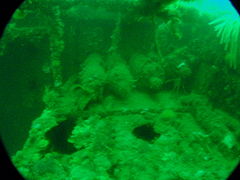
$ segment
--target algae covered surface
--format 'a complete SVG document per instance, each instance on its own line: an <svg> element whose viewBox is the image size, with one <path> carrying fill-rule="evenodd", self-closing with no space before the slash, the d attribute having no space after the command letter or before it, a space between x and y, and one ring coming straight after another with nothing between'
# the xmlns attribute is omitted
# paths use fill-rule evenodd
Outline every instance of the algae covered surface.
<svg viewBox="0 0 240 180"><path fill-rule="evenodd" d="M26 0L14 14L4 33L0 43L1 76L2 96L11 94L10 98L2 98L1 102L6 108L2 108L1 137L17 170L28 180L186 180L225 180L239 163L240 157L240 50L240 17L227 0L223 1L228 9L221 10L213 0L211 5L205 0L67 0L63 1L51 0Z"/></svg>

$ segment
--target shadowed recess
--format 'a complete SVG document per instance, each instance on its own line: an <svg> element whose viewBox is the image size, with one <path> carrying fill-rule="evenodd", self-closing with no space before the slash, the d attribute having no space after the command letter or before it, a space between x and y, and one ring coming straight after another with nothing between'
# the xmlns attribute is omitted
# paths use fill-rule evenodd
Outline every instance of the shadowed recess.
<svg viewBox="0 0 240 180"><path fill-rule="evenodd" d="M139 126L133 129L132 133L138 138L148 142L152 143L152 141L160 136L160 134L155 132L153 126L150 124L145 124L140 126Z"/></svg>
<svg viewBox="0 0 240 180"><path fill-rule="evenodd" d="M49 148L50 149L53 151L58 152L64 154L70 154L76 151L75 147L70 143L67 140L71 133L74 126L75 126L75 122L74 119L70 118L63 122L62 122L57 126L48 131L46 135L47 139L49 139L50 143Z"/></svg>

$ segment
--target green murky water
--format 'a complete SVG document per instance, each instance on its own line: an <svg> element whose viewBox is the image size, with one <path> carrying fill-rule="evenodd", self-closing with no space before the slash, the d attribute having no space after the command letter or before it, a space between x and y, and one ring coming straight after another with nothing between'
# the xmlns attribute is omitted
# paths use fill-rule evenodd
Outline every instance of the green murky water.
<svg viewBox="0 0 240 180"><path fill-rule="evenodd" d="M164 180L225 180L239 162L240 152L240 45L240 17L227 0L218 1L196 0L69 0L62 1L52 0L26 0L16 12L8 25L0 42L1 125L0 130L2 139L14 164L25 178L31 180Z"/></svg>

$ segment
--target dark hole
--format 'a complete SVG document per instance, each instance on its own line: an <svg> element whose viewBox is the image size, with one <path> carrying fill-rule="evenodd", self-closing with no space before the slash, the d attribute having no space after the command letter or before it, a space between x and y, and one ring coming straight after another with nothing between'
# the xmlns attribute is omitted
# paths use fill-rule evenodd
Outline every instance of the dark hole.
<svg viewBox="0 0 240 180"><path fill-rule="evenodd" d="M49 148L52 152L53 151L65 154L70 154L76 151L76 149L72 144L67 141L73 128L75 124L75 119L71 117L68 118L68 119L62 122L57 126L53 128L45 134L47 138L50 142Z"/></svg>
<svg viewBox="0 0 240 180"><path fill-rule="evenodd" d="M118 164L113 164L107 171L107 172L111 178L112 178L116 177L114 175L115 171L118 166Z"/></svg>
<svg viewBox="0 0 240 180"><path fill-rule="evenodd" d="M81 87L79 86L75 86L77 87L73 87L75 88L72 90L77 91L81 90Z"/></svg>
<svg viewBox="0 0 240 180"><path fill-rule="evenodd" d="M132 133L138 138L148 142L152 143L154 139L160 136L160 134L155 132L153 126L150 124L145 124L140 126L139 126L133 129Z"/></svg>

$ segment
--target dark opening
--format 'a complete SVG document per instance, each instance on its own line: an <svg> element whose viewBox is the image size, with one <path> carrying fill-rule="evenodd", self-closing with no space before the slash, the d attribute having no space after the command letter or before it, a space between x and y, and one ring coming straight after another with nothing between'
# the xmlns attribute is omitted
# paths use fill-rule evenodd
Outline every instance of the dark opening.
<svg viewBox="0 0 240 180"><path fill-rule="evenodd" d="M146 124L139 126L133 129L132 133L138 138L151 143L157 138L161 135L160 134L155 132L153 127L152 124Z"/></svg>
<svg viewBox="0 0 240 180"><path fill-rule="evenodd" d="M118 164L112 164L112 165L107 171L107 172L111 178L115 178L115 171L118 166Z"/></svg>
<svg viewBox="0 0 240 180"><path fill-rule="evenodd" d="M49 148L52 152L53 151L65 154L70 154L78 150L72 144L67 141L75 125L75 119L71 118L68 118L68 119L62 122L57 126L53 128L45 134L47 138L50 142Z"/></svg>

